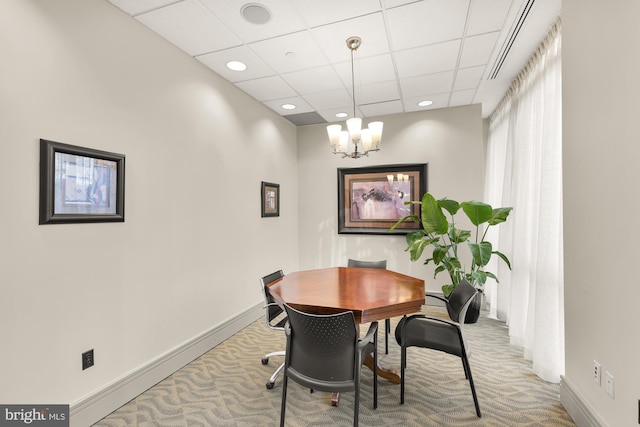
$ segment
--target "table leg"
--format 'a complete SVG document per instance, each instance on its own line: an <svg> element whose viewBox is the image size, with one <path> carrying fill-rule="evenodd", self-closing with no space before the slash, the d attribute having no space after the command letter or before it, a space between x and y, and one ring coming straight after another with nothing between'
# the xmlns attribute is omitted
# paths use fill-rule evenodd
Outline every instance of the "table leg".
<svg viewBox="0 0 640 427"><path fill-rule="evenodd" d="M335 407L336 407L339 405L340 399L340 392L334 392L333 394L332 392L331 405Z"/></svg>
<svg viewBox="0 0 640 427"><path fill-rule="evenodd" d="M395 384L400 384L400 376L396 369L390 369L382 367L378 363L378 376L383 378ZM370 354L365 357L364 364L373 371L373 356Z"/></svg>

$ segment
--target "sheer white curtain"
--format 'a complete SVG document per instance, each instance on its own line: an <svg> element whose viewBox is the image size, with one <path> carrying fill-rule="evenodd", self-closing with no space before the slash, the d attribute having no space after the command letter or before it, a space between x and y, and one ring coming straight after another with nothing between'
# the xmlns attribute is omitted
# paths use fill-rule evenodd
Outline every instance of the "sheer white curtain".
<svg viewBox="0 0 640 427"><path fill-rule="evenodd" d="M494 267L501 284L488 286L487 293L492 315L507 322L512 344L523 347L524 357L532 361L534 373L547 381L558 382L564 370L562 199L561 68L561 46L560 25L558 21L510 88L490 119L487 153L486 201L494 206L510 206L514 208L507 222L501 225L490 238L498 244L498 250L508 255L512 264L511 272L501 263Z"/></svg>

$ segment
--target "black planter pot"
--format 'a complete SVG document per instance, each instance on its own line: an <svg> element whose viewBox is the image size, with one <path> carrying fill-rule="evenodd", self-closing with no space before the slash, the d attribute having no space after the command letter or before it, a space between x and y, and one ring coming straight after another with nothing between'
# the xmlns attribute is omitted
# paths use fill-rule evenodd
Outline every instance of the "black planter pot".
<svg viewBox="0 0 640 427"><path fill-rule="evenodd" d="M475 323L478 321L482 304L482 302L484 295L482 291L479 291L475 296L469 306L466 314L464 324L470 324ZM446 305L449 316L452 317L449 306L448 304Z"/></svg>

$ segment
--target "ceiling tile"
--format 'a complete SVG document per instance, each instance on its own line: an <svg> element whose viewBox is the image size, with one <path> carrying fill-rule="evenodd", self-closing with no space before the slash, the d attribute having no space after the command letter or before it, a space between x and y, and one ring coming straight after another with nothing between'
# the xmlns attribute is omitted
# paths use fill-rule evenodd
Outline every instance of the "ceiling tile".
<svg viewBox="0 0 640 427"><path fill-rule="evenodd" d="M323 53L317 45L308 31L303 31L271 39L261 41L249 44L249 48L255 52L260 58L278 73L283 73L327 65L329 65Z"/></svg>
<svg viewBox="0 0 640 427"><path fill-rule="evenodd" d="M338 109L352 111L352 98L350 93L344 89L306 95L305 98L309 104L310 104L318 110Z"/></svg>
<svg viewBox="0 0 640 427"><path fill-rule="evenodd" d="M499 33L495 32L487 34L465 38L463 45L462 53L459 66L463 68L487 64L491 55L494 50Z"/></svg>
<svg viewBox="0 0 640 427"><path fill-rule="evenodd" d="M289 86L278 76L269 77L246 81L236 83L236 85L243 90L258 100L263 101L279 99L296 96L297 95L293 89Z"/></svg>
<svg viewBox="0 0 640 427"><path fill-rule="evenodd" d="M264 100L263 104L282 115L287 115L303 113L314 111L316 110L303 100L303 98L299 97L289 97L281 99L265 101ZM287 110L281 107L285 104L292 104L297 107L293 110Z"/></svg>
<svg viewBox="0 0 640 427"><path fill-rule="evenodd" d="M463 36L469 4L469 0L425 0L388 10L386 14L392 47L396 50L408 49L423 45L427 45L460 38Z"/></svg>
<svg viewBox="0 0 640 427"><path fill-rule="evenodd" d="M385 82L366 85L361 85L360 90L356 92L356 101L359 106L361 106L368 104L399 99L400 96L396 80Z"/></svg>
<svg viewBox="0 0 640 427"><path fill-rule="evenodd" d="M309 27L315 27L338 21L342 21L353 18L380 11L380 4L379 0L359 0L355 1L333 0L325 0L321 1L315 0L295 0L294 4L300 14Z"/></svg>
<svg viewBox="0 0 640 427"><path fill-rule="evenodd" d="M423 1L421 0L382 0L385 7L390 9L396 7L404 5L411 3L414 3L418 1Z"/></svg>
<svg viewBox="0 0 640 427"><path fill-rule="evenodd" d="M345 86L330 65L321 67L281 74L282 79L289 84L294 90L303 95L341 89Z"/></svg>
<svg viewBox="0 0 640 427"><path fill-rule="evenodd" d="M467 105L472 103L474 96L476 91L472 89L473 90L468 90L456 91L452 92L449 106L452 107L454 106Z"/></svg>
<svg viewBox="0 0 640 427"><path fill-rule="evenodd" d="M403 100L404 107L406 112L420 111L425 110L436 109L441 108L445 108L449 106L449 93L434 94L428 96L416 97L408 97ZM430 100L434 103L425 107L417 106L418 102L425 100Z"/></svg>
<svg viewBox="0 0 640 427"><path fill-rule="evenodd" d="M469 20L467 27L467 36L474 35L490 32L501 31L510 8L521 2L510 0L473 0Z"/></svg>
<svg viewBox="0 0 640 427"><path fill-rule="evenodd" d="M483 74L485 70L485 66L476 67L461 69L459 69L456 74L456 78L454 88L455 91L469 89L476 89L481 81Z"/></svg>
<svg viewBox="0 0 640 427"><path fill-rule="evenodd" d="M399 77L404 78L447 71L455 69L458 57L460 46L460 39L448 42L442 43L401 51L395 54L396 63Z"/></svg>
<svg viewBox="0 0 640 427"><path fill-rule="evenodd" d="M354 68L356 84L365 84L376 83L395 79L396 75L392 59L390 54L385 54L372 57L362 58L356 59ZM352 66L350 61L337 64L334 67L346 87L350 88L352 85Z"/></svg>
<svg viewBox="0 0 640 427"><path fill-rule="evenodd" d="M186 0L166 7L136 16L137 20L192 56L203 54L240 45L241 41L232 33L214 16L196 0Z"/></svg>
<svg viewBox="0 0 640 427"><path fill-rule="evenodd" d="M263 24L254 24L247 21L241 14L242 7L250 2L246 0L200 0L205 7L218 16L221 20L227 24L228 28L246 43L276 37L284 34L296 32L307 29L297 13L294 6L296 2L292 0L260 0L258 3L267 9L271 14L271 20Z"/></svg>
<svg viewBox="0 0 640 427"><path fill-rule="evenodd" d="M404 96L417 96L441 93L450 91L453 85L454 71L448 71L446 72L433 74L413 77L400 80L401 89Z"/></svg>
<svg viewBox="0 0 640 427"><path fill-rule="evenodd" d="M234 82L248 80L275 75L275 72L247 47L243 46L219 51L195 57L200 61L229 81ZM246 71L234 71L229 69L225 64L232 60L244 62L247 67Z"/></svg>
<svg viewBox="0 0 640 427"><path fill-rule="evenodd" d="M359 108L365 118L368 117L382 116L382 115L402 113L403 111L403 106L401 100L395 100L386 102L374 104L362 105ZM363 126L365 125L363 122Z"/></svg>
<svg viewBox="0 0 640 427"><path fill-rule="evenodd" d="M332 108L324 110L319 110L318 113L327 120L327 122L335 124L339 124L345 127L344 129L346 130L346 121L345 123L346 118L336 118L334 114L343 112L349 114L348 118L353 116L353 108L354 107L350 106L346 108ZM358 108L356 111L356 116L363 117L363 115Z"/></svg>
<svg viewBox="0 0 640 427"><path fill-rule="evenodd" d="M362 39L362 43L357 52L360 58L388 53L389 47L383 19L381 13L373 14L312 29L311 32L317 41L319 45L323 46L324 52L329 61L333 63L348 61L351 59L350 50L346 44L346 40L353 36L357 36Z"/></svg>
<svg viewBox="0 0 640 427"><path fill-rule="evenodd" d="M159 8L176 2L176 0L139 0L135 1L127 0L108 0L122 10L133 16Z"/></svg>

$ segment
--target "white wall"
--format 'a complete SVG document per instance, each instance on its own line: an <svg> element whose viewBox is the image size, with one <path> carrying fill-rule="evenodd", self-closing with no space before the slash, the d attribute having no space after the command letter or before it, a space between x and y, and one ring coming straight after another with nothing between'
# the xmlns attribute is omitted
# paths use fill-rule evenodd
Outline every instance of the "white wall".
<svg viewBox="0 0 640 427"><path fill-rule="evenodd" d="M297 270L298 221L296 128L105 1L3 0L0 4L0 144L3 162L0 172L1 213L0 218L0 337L0 403L73 403L196 336L261 302L258 278L278 268ZM126 198L124 223L38 225L39 138L126 154ZM281 184L281 217L260 218L260 182L264 180ZM94 348L96 365L82 372L81 352Z"/></svg>
<svg viewBox="0 0 640 427"><path fill-rule="evenodd" d="M638 400L640 396L640 342L638 331L638 302L640 298L637 268L640 253L637 242L637 222L640 205L638 194L640 184L638 123L640 90L640 58L638 54L640 3L634 0L613 1L563 1L562 21L563 45L563 128L565 282L566 382L604 424L612 427L638 425ZM611 372L615 381L615 399L605 394L604 371ZM600 387L592 379L592 363L595 358L602 365L603 383Z"/></svg>
<svg viewBox="0 0 640 427"><path fill-rule="evenodd" d="M405 249L406 243L404 236L337 234L337 168L347 168L380 165L414 163L428 163L428 190L437 198L446 197L460 201L475 199L482 200L484 180L484 161L483 124L480 105L434 110L406 114L381 117L384 123L382 150L357 160L341 158L332 154L329 147L325 124L300 127L298 131L299 183L300 188L299 203L300 269L308 269L335 266L345 266L348 258L366 259L370 260L387 259L389 269L426 279L426 288L437 292L445 281L444 273L433 281L433 269L419 261L412 263ZM366 124L374 119L364 119Z"/></svg>

